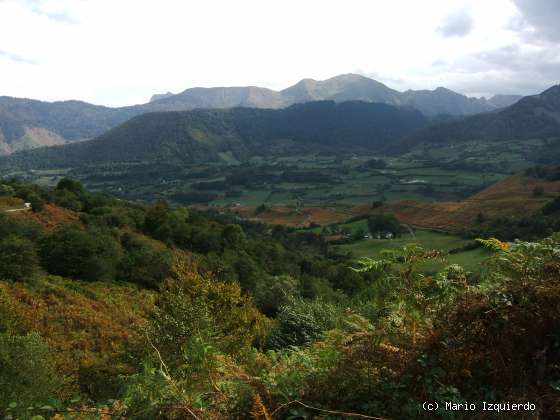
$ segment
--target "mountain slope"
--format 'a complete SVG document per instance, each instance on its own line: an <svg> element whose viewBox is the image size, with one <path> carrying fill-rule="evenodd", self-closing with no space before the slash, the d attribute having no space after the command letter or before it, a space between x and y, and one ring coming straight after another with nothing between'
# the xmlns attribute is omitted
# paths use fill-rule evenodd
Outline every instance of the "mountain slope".
<svg viewBox="0 0 560 420"><path fill-rule="evenodd" d="M218 109L222 108L243 107L274 109L283 108L294 104L320 100L377 102L400 106L412 106L428 116L443 114L458 116L494 110L518 98L504 95L488 100L467 97L444 88L429 90L398 92L370 78L353 74L344 74L322 81L305 79L293 86L280 91L251 86L243 87L192 88L176 94L153 95L149 103L121 108L110 108L77 101L47 102L7 97L0 97L0 155L24 149L70 142L93 138L137 115L149 112L190 110L200 108Z"/></svg>
<svg viewBox="0 0 560 420"><path fill-rule="evenodd" d="M55 102L51 103L32 100L8 97L0 97L0 155L2 150L7 153L27 148L56 144L92 138L117 125L139 112L132 108L111 108L93 105L78 101Z"/></svg>
<svg viewBox="0 0 560 420"><path fill-rule="evenodd" d="M399 92L389 88L381 83L363 76L352 74L340 75L324 81L316 81L312 79L305 79L293 86L280 92L287 102L296 103L305 102L311 100L333 100L339 102L355 100L386 103L394 105L400 105Z"/></svg>
<svg viewBox="0 0 560 420"><path fill-rule="evenodd" d="M495 95L489 99L488 100L489 103L498 108L504 108L508 106L512 105L521 99L523 97L520 95L509 95L497 94L499 95Z"/></svg>
<svg viewBox="0 0 560 420"><path fill-rule="evenodd" d="M250 156L289 151L294 152L311 149L315 151L328 150L377 150L427 124L427 120L420 112L410 108L401 108L383 104L358 102L347 102L338 104L332 101L323 101L295 105L281 110L267 110L251 108L235 108L224 110L198 110L179 112L151 113L135 117L94 140L55 147L22 152L0 159L0 169L28 169L76 166L120 161L182 163L212 161L220 161L220 153L227 151L241 161Z"/></svg>
<svg viewBox="0 0 560 420"><path fill-rule="evenodd" d="M450 90L442 87L439 87L434 90L409 90L403 93L401 97L403 102L420 110L427 115L435 116L440 114L457 115L469 115L494 110L497 108L484 99L470 98Z"/></svg>
<svg viewBox="0 0 560 420"><path fill-rule="evenodd" d="M402 150L406 150L420 143L435 143L476 140L491 141L537 139L535 138L550 139L560 137L560 84L550 88L540 94L523 98L514 104L500 111L476 115L464 118L458 121L427 127L401 143L394 145Z"/></svg>
<svg viewBox="0 0 560 420"><path fill-rule="evenodd" d="M227 87L205 88L196 88L188 89L183 92L176 95L170 94L165 94L163 98L151 101L150 103L136 107L145 111L161 111L188 110L198 108L229 108L240 106L263 108L279 108L286 105L280 93L269 89L251 86L247 87Z"/></svg>
<svg viewBox="0 0 560 420"><path fill-rule="evenodd" d="M473 226L480 214L490 218L496 218L502 216L523 216L539 209L553 198L560 196L560 181L548 181L517 174L492 185L464 200L451 202L422 202L415 200L405 200L386 203L374 212L394 214L402 222L412 225L458 232L462 231ZM542 196L535 196L534 191L537 187L543 188L547 194Z"/></svg>
<svg viewBox="0 0 560 420"><path fill-rule="evenodd" d="M165 110L188 109L204 107L211 108L224 108L236 106L245 106L263 108L278 108L311 101L330 100L340 102L357 100L368 102L378 102L393 105L406 105L414 107L430 117L440 114L459 115L467 115L494 110L509 105L520 98L514 95L500 95L492 101L481 98L470 98L441 87L434 90L410 90L402 92L392 89L377 81L357 74L344 74L322 81L311 79L304 79L292 86L278 92L268 89L252 87L206 88L188 89L176 95L162 94L162 99L154 100L148 105L151 110ZM161 96L156 94L154 99Z"/></svg>

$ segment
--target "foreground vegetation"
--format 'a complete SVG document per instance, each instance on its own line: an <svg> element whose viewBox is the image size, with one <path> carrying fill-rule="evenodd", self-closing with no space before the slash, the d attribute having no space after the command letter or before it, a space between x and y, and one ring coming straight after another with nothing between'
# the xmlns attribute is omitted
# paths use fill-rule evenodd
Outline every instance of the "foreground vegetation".
<svg viewBox="0 0 560 420"><path fill-rule="evenodd" d="M430 418L421 406L425 401L535 403L535 411L521 413L528 418L552 418L560 415L560 312L560 238L557 234L539 241L506 243L495 239L479 242L490 253L481 276L472 276L458 264L449 264L447 252L420 245L406 245L360 260L359 266L327 244L321 234L245 222L226 215L170 207L164 201L146 206L87 192L78 182L64 178L54 190L15 181L3 181L0 190L4 197L32 203L33 211L0 215L0 409L11 418L217 418L348 418L357 414L378 418ZM470 418L472 413L441 411L441 418ZM438 272L427 276L422 265L438 263Z"/></svg>

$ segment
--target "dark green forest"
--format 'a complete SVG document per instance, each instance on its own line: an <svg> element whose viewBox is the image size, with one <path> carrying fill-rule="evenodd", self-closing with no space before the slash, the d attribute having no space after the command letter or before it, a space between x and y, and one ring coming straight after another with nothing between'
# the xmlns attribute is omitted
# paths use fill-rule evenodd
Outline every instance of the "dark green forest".
<svg viewBox="0 0 560 420"><path fill-rule="evenodd" d="M282 154L314 150L379 150L389 142L401 138L426 125L429 120L415 109L397 107L380 103L320 101L294 105L284 109L273 110L250 108L214 109L201 109L179 112L157 112L137 116L91 141L18 153L0 159L0 167L5 171L17 169L37 169L82 166L112 162L142 162L171 164L201 162L221 162L220 152L230 152L236 159L244 160L251 156L267 154Z"/></svg>

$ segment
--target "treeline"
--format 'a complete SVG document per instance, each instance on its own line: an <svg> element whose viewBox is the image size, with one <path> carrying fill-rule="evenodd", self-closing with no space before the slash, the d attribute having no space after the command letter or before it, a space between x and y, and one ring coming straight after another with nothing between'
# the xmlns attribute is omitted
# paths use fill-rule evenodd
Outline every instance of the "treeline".
<svg viewBox="0 0 560 420"><path fill-rule="evenodd" d="M183 208L174 208L162 201L149 205L142 205L120 200L102 193L90 193L77 181L63 178L53 190L13 180L3 182L0 186L0 195L17 197L32 204L33 212L40 213L46 211L45 206L54 205L79 213L79 220L73 225L62 224L50 232L27 220L15 221L6 214L0 214L2 250L0 276L11 280L22 280L31 278L40 271L61 276L93 281L127 281L156 290L168 275L173 250L189 251L199 256L201 272L213 272L219 280L239 282L243 289L255 295L260 307L266 314L273 315L282 301L274 295L288 293L278 288L278 276L291 276L290 292L310 298L322 298L332 301L338 299L340 293L350 295L358 291L371 281L371 276L357 274L348 268L349 262L330 254L326 244L320 235L301 233L289 228L277 227L272 230L260 224L239 221L232 216ZM176 196L177 201L192 201L193 197ZM19 255L19 259L10 258L13 253Z"/></svg>

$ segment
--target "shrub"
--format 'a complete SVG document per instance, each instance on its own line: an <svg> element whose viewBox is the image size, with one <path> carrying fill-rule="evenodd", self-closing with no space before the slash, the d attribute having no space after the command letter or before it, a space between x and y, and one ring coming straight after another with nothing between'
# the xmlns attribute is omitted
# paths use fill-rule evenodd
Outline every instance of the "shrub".
<svg viewBox="0 0 560 420"><path fill-rule="evenodd" d="M44 208L45 206L45 202L40 196L36 194L31 194L28 198L29 203L31 204L31 208L33 212L37 213L41 212Z"/></svg>
<svg viewBox="0 0 560 420"><path fill-rule="evenodd" d="M0 334L0 412L13 403L26 407L33 404L43 404L55 397L62 387L63 382L57 373L49 348L37 333L33 333L23 336L13 336L6 334Z"/></svg>
<svg viewBox="0 0 560 420"><path fill-rule="evenodd" d="M39 265L39 260L34 243L26 239L11 235L0 240L0 278L16 281L33 280L38 273Z"/></svg>
<svg viewBox="0 0 560 420"><path fill-rule="evenodd" d="M168 276L171 264L172 252L160 244L158 248L147 239L143 239L139 236L134 236L128 233L123 237L122 242L126 251L119 265L119 279L142 285L156 290L163 281Z"/></svg>
<svg viewBox="0 0 560 420"><path fill-rule="evenodd" d="M299 295L299 287L300 285L298 280L288 275L280 275L282 276L266 277L257 284L255 295L258 307L265 314L269 316L275 316L281 306L287 303L290 297Z"/></svg>
<svg viewBox="0 0 560 420"><path fill-rule="evenodd" d="M65 190L70 192L74 194L79 197L85 196L86 192L84 187L80 181L74 179L68 178L62 178L58 183L55 190Z"/></svg>
<svg viewBox="0 0 560 420"><path fill-rule="evenodd" d="M175 259L170 280L165 284L158 303L158 308L154 316L152 332L154 341L171 365L184 361L183 351L194 344L193 340L198 339L223 351L234 354L248 348L262 333L263 318L256 308L251 298L241 293L238 283L224 283L205 278L198 274L195 262L184 255L178 254Z"/></svg>
<svg viewBox="0 0 560 420"><path fill-rule="evenodd" d="M333 305L320 300L310 301L299 298L290 298L288 303L281 307L277 317L277 327L268 339L268 347L278 349L308 344L320 338L325 331L335 328L339 323L342 318L342 314L339 308Z"/></svg>
<svg viewBox="0 0 560 420"><path fill-rule="evenodd" d="M391 232L394 236L400 235L401 231L400 223L394 215L390 214L379 214L377 215L373 215L368 218L368 228L369 232L373 235L378 234L376 233Z"/></svg>
<svg viewBox="0 0 560 420"><path fill-rule="evenodd" d="M0 184L0 196L11 197L13 197L15 194L15 190L11 186L3 184Z"/></svg>
<svg viewBox="0 0 560 420"><path fill-rule="evenodd" d="M92 281L97 280L109 280L114 279L121 252L119 245L111 235L100 231L84 231L75 226L63 226L42 241L41 250L41 257L42 265L52 274Z"/></svg>

